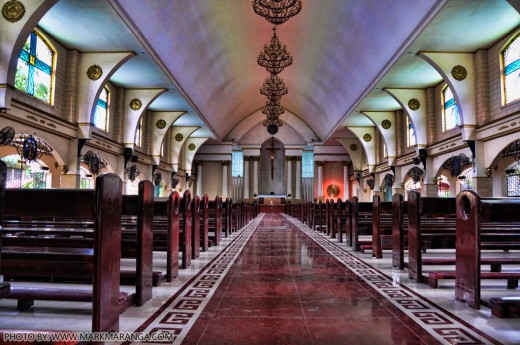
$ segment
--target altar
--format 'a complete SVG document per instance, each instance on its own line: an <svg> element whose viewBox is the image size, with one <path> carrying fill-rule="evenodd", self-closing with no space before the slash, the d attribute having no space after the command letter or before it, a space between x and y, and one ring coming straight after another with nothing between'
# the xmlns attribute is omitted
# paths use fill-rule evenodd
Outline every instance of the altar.
<svg viewBox="0 0 520 345"><path fill-rule="evenodd" d="M261 213L283 213L284 211L285 203L286 199L286 195L259 195L258 198Z"/></svg>

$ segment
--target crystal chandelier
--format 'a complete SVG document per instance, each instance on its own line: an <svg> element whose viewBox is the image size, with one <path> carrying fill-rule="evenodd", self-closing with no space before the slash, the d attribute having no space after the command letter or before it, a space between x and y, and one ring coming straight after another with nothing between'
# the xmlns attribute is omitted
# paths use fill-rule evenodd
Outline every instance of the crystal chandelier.
<svg viewBox="0 0 520 345"><path fill-rule="evenodd" d="M285 109L281 106L279 102L274 102L268 101L265 107L262 109L262 113L269 116L278 116L284 113L285 113Z"/></svg>
<svg viewBox="0 0 520 345"><path fill-rule="evenodd" d="M292 58L286 49L286 45L282 46L276 34L276 28L273 28L274 34L269 45L264 45L264 50L259 53L257 60L258 64L266 69L269 73L274 75L278 74L283 71L284 68L290 66L292 63Z"/></svg>
<svg viewBox="0 0 520 345"><path fill-rule="evenodd" d="M276 102L280 100L282 96L288 93L288 90L284 83L282 79L275 75L271 75L270 77L266 79L260 91L261 94L267 97L268 100L272 102Z"/></svg>
<svg viewBox="0 0 520 345"><path fill-rule="evenodd" d="M294 16L298 14L301 10L302 4L302 0L253 0L252 3L254 11L259 15L265 18L269 22L275 25L278 25L284 23Z"/></svg>

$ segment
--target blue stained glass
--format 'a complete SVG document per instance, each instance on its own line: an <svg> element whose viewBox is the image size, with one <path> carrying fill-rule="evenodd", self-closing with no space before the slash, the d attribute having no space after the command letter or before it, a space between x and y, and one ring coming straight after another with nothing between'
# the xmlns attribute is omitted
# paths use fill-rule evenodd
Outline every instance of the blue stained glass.
<svg viewBox="0 0 520 345"><path fill-rule="evenodd" d="M52 74L53 68L47 63L38 58L37 56L44 56L51 63L53 59L54 53L40 37L33 31L29 36L19 56L15 80L15 87L45 102L50 102L51 89L52 83ZM41 73L48 75L48 77L44 77ZM28 65L24 66L25 62Z"/></svg>
<svg viewBox="0 0 520 345"><path fill-rule="evenodd" d="M97 102L97 105L105 109L107 109L107 103L101 99L99 98Z"/></svg>
<svg viewBox="0 0 520 345"><path fill-rule="evenodd" d="M504 90L503 88L505 102L506 104L516 100L520 99L520 73L513 73L520 70L520 40L517 36L503 51L501 56L503 60L504 69L504 73L502 77L504 82Z"/></svg>
<svg viewBox="0 0 520 345"><path fill-rule="evenodd" d="M244 176L243 165L243 152L241 151L232 151L232 176L235 177L242 177Z"/></svg>
<svg viewBox="0 0 520 345"><path fill-rule="evenodd" d="M105 85L97 101L95 110L93 118L93 122L94 126L103 130L108 131L108 109L109 91Z"/></svg>
<svg viewBox="0 0 520 345"><path fill-rule="evenodd" d="M520 59L517 60L510 64L505 67L505 74L506 76L510 74L515 71L519 70L520 68Z"/></svg>
<svg viewBox="0 0 520 345"><path fill-rule="evenodd" d="M443 117L443 121L444 131L452 129L460 125L460 117L458 105L457 105L453 94L450 88L446 86L443 91L444 106Z"/></svg>
<svg viewBox="0 0 520 345"><path fill-rule="evenodd" d="M453 98L445 102L445 109L449 109L451 107L455 105L455 99Z"/></svg>
<svg viewBox="0 0 520 345"><path fill-rule="evenodd" d="M313 151L303 151L302 154L302 178L313 178L314 176L314 162Z"/></svg>

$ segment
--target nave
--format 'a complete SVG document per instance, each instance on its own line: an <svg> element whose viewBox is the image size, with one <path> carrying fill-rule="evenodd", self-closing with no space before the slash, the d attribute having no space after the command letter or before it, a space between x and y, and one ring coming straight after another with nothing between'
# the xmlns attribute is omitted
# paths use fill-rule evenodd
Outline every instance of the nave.
<svg viewBox="0 0 520 345"><path fill-rule="evenodd" d="M431 289L427 285L410 283L405 272L400 272L400 284L392 278L392 266L389 257L377 260L366 254L352 252L346 245L310 229L293 218L279 214L262 214L240 231L231 235L194 261L190 269L180 271L179 278L154 289L154 298L141 307L131 307L120 316L120 332L173 332L176 336L175 344L436 344L470 343L475 344L519 344L520 338L515 331L520 323L514 319L499 319L491 316L489 310L473 310L454 300L452 288ZM60 302L58 309L52 302L41 302L30 311L18 313L13 311L13 301L2 300L0 306L0 324L9 329L35 329L52 319L55 328L61 330L87 331L91 328L88 302L82 314L83 305Z"/></svg>

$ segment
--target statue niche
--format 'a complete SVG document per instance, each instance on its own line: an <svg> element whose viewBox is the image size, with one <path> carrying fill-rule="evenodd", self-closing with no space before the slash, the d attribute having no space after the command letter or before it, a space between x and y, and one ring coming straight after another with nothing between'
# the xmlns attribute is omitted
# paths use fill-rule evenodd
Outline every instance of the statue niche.
<svg viewBox="0 0 520 345"><path fill-rule="evenodd" d="M260 157L259 176L259 195L268 195L273 193L275 195L286 195L285 170L285 151L283 143L273 137L264 142L261 147Z"/></svg>

